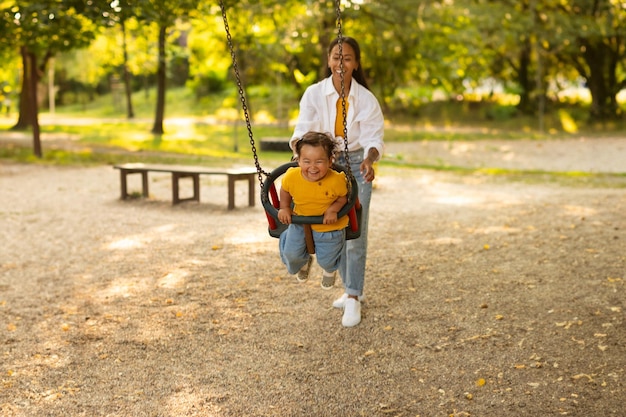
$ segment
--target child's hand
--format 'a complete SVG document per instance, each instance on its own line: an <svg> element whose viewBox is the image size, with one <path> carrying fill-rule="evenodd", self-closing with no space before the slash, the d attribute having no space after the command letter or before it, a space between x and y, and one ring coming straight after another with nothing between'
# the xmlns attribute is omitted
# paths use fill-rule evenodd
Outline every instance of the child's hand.
<svg viewBox="0 0 626 417"><path fill-rule="evenodd" d="M336 223L338 219L337 216L337 212L329 209L324 213L323 224L331 224Z"/></svg>
<svg viewBox="0 0 626 417"><path fill-rule="evenodd" d="M287 208L280 208L278 212L278 218L280 222L287 225L291 224L291 218L292 214L291 209Z"/></svg>

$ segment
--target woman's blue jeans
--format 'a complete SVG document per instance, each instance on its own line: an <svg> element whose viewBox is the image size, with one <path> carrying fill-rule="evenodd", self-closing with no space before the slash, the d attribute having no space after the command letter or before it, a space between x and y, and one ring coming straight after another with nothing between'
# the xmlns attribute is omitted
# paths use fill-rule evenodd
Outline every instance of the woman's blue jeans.
<svg viewBox="0 0 626 417"><path fill-rule="evenodd" d="M360 237L356 239L347 240L342 253L339 269L346 294L358 296L363 294L367 253L368 229L369 208L371 199L372 189L372 183L365 182L360 172L360 165L363 160L363 150L348 153L351 171L357 182L359 190L359 200L362 207L360 233ZM337 160L338 165L346 165L345 155L342 152Z"/></svg>

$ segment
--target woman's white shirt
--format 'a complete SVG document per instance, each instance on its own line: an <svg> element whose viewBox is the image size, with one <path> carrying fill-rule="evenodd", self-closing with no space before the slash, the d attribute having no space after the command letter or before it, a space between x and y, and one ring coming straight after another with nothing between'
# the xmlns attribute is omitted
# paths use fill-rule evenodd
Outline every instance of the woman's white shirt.
<svg viewBox="0 0 626 417"><path fill-rule="evenodd" d="M364 150L364 156L367 156L370 148L376 148L380 159L384 150L384 118L379 103L371 91L359 84L356 80L352 79L350 90L347 99L348 103L347 122L348 151ZM295 141L309 131L330 132L334 137L335 123L337 112L337 101L340 97L333 85L331 76L308 87L302 97L300 103L299 114L290 144L293 150ZM337 137L339 151L345 149L343 137Z"/></svg>

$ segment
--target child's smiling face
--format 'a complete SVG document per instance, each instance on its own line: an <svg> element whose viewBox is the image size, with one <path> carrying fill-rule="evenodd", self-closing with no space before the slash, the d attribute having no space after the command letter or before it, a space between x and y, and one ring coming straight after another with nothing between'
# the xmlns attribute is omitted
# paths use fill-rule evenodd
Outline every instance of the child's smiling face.
<svg viewBox="0 0 626 417"><path fill-rule="evenodd" d="M318 181L325 177L331 166L331 161L326 151L323 146L315 146L308 144L303 144L298 159L298 164L301 169L303 178L312 182Z"/></svg>

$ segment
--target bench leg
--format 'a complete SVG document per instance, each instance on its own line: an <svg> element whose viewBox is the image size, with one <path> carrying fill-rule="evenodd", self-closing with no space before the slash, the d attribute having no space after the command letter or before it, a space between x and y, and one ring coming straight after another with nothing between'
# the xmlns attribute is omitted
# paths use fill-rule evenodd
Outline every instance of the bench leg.
<svg viewBox="0 0 626 417"><path fill-rule="evenodd" d="M148 198L149 196L149 191L148 172L146 171L139 172L140 173L142 177L142 194L144 198Z"/></svg>
<svg viewBox="0 0 626 417"><path fill-rule="evenodd" d="M120 169L120 173L121 193L121 199L124 200L129 197L127 181L128 174L141 174L142 178L142 195L145 199L149 197L149 192L148 171L137 171Z"/></svg>
<svg viewBox="0 0 626 417"><path fill-rule="evenodd" d="M228 210L231 210L235 208L235 182L237 178L237 176L233 175L228 175Z"/></svg>
<svg viewBox="0 0 626 417"><path fill-rule="evenodd" d="M228 209L231 210L235 208L235 182L238 180L248 180L249 206L255 206L255 174L228 174Z"/></svg>
<svg viewBox="0 0 626 417"><path fill-rule="evenodd" d="M172 182L173 204L178 204L184 201L200 201L200 189L199 174L195 173L186 173L172 172ZM179 183L180 178L186 178L191 176L193 183L193 196L189 198L180 198L180 194Z"/></svg>
<svg viewBox="0 0 626 417"><path fill-rule="evenodd" d="M120 170L121 190L121 199L124 200L128 197L127 186L127 172L124 170Z"/></svg>

